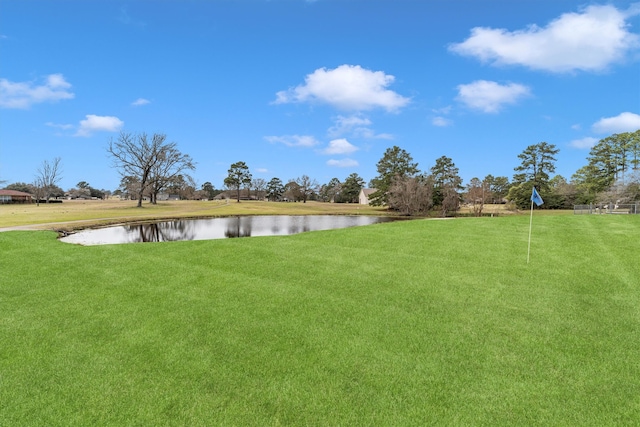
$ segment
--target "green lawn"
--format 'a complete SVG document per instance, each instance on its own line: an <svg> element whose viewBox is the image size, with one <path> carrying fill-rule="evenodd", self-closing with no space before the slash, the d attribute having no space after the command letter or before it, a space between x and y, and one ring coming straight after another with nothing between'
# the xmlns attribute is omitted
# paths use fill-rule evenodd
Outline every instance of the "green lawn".
<svg viewBox="0 0 640 427"><path fill-rule="evenodd" d="M530 264L526 263L529 216L406 221L280 237L82 247L58 242L53 232L0 232L0 426L175 425L292 426L555 425L640 425L640 216L544 216L534 216Z"/></svg>

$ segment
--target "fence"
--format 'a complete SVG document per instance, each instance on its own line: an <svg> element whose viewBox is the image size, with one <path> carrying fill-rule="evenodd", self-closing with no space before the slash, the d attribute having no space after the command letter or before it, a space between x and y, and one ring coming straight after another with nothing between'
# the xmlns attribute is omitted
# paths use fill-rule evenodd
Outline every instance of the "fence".
<svg viewBox="0 0 640 427"><path fill-rule="evenodd" d="M640 203L636 202L636 203L627 204L609 203L604 203L584 205L574 205L574 214L578 215L579 214L640 214Z"/></svg>

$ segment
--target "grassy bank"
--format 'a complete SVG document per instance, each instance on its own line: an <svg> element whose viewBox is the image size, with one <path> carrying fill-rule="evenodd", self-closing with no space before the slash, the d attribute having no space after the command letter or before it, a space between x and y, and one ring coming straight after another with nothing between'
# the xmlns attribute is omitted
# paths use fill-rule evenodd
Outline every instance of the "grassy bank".
<svg viewBox="0 0 640 427"><path fill-rule="evenodd" d="M216 217L238 215L304 215L319 214L378 215L386 213L387 209L356 204L341 204L312 202L302 203L294 203L243 201L239 203L232 201L170 201L160 202L156 205L145 203L142 208L136 207L136 201L105 200L92 200L88 201L66 201L62 203L42 204L29 204L0 205L0 228L16 226L40 225L43 230L54 226L60 229L68 229L81 228L93 225L102 225L129 221L197 217Z"/></svg>
<svg viewBox="0 0 640 427"><path fill-rule="evenodd" d="M241 215L395 215L385 208L356 204L310 202L304 203L265 202L259 201L188 201L163 201L156 204L144 203L142 208L137 208L137 201L110 199L112 200L65 201L61 203L0 205L0 229L11 227L24 227L31 229L75 230L89 227L136 221L149 221L163 219L211 217L219 217ZM509 215L514 213L507 210L505 205L485 205L484 215ZM471 215L471 208L461 207L459 215ZM547 212L557 216L562 211L538 211L539 216Z"/></svg>
<svg viewBox="0 0 640 427"><path fill-rule="evenodd" d="M2 284L0 290L0 425L594 425L632 425L640 423L640 265L638 261L640 216L536 216L529 265L526 261L529 216L402 222L281 237L83 247L59 243L52 232L0 232Z"/></svg>

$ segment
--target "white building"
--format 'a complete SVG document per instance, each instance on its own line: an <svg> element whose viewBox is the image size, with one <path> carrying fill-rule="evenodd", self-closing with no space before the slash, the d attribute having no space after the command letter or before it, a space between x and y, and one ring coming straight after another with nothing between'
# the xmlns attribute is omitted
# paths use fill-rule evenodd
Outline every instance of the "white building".
<svg viewBox="0 0 640 427"><path fill-rule="evenodd" d="M359 204L365 205L369 205L369 196L378 190L371 188L362 188L359 194Z"/></svg>

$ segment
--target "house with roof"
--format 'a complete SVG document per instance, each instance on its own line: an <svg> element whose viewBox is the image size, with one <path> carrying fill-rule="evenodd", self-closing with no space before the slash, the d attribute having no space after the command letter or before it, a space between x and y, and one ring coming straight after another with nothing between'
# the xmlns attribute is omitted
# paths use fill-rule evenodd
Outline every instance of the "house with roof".
<svg viewBox="0 0 640 427"><path fill-rule="evenodd" d="M28 193L14 190L10 190L2 189L0 192L0 204L23 203L32 203L33 199L32 195Z"/></svg>
<svg viewBox="0 0 640 427"><path fill-rule="evenodd" d="M378 190L374 188L362 188L359 194L359 204L365 205L369 205L370 201L369 196Z"/></svg>
<svg viewBox="0 0 640 427"><path fill-rule="evenodd" d="M177 194L172 194L161 192L162 193L158 193L157 198L158 201L173 201L180 200L180 196Z"/></svg>

